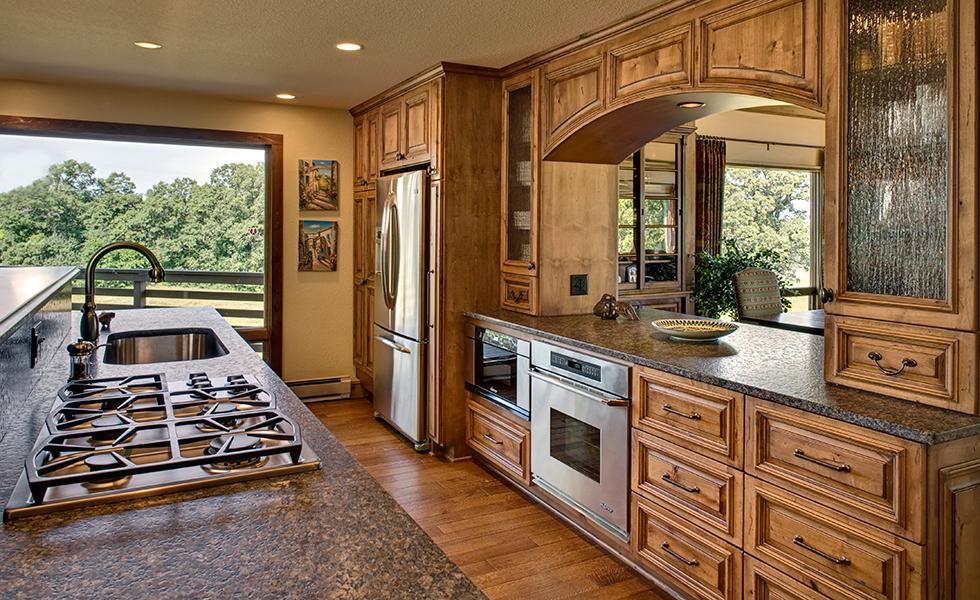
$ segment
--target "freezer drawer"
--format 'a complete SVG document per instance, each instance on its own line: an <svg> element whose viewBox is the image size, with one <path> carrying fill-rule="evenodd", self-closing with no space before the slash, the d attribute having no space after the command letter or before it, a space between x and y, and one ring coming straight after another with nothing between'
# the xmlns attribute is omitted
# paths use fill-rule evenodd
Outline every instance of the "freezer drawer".
<svg viewBox="0 0 980 600"><path fill-rule="evenodd" d="M420 449L427 446L425 422L425 353L426 345L407 338L396 335L376 326L374 332L374 409L379 416L410 439Z"/></svg>

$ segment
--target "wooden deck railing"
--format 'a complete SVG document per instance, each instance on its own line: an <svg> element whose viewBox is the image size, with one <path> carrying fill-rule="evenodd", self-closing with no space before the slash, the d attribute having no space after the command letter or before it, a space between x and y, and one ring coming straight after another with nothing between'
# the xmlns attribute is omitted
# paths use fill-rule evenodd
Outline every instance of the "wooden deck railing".
<svg viewBox="0 0 980 600"><path fill-rule="evenodd" d="M239 327L258 327L264 325L264 295L262 291L265 276L261 273L200 271L167 271L165 284L150 284L147 269L98 269L96 273L96 301L99 310L201 306L212 306L233 325ZM79 310L84 300L84 273L75 280L73 288L73 308ZM212 289L214 285L249 285L249 290ZM99 282L126 282L124 287L100 287Z"/></svg>

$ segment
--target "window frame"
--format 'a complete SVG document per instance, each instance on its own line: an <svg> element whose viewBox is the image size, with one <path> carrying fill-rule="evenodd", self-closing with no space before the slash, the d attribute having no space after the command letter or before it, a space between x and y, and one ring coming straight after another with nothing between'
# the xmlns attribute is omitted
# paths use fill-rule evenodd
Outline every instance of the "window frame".
<svg viewBox="0 0 980 600"><path fill-rule="evenodd" d="M790 297L808 296L808 306L811 310L821 308L818 291L821 286L822 276L822 201L824 182L823 167L775 165L740 161L732 161L725 164L726 172L729 167L770 170L809 172L810 176L810 201L811 205L810 216L810 285L786 288ZM724 221L721 226L724 232Z"/></svg>
<svg viewBox="0 0 980 600"><path fill-rule="evenodd" d="M262 342L264 359L277 374L282 373L283 206L283 136L278 134L95 121L0 115L0 134L84 139L110 141L263 149L265 153L265 215L264 326L235 328L248 343Z"/></svg>

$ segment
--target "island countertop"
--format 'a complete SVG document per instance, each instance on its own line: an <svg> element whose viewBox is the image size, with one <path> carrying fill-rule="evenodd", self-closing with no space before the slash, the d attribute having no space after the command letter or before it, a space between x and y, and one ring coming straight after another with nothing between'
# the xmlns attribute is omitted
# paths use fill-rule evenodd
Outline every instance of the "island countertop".
<svg viewBox="0 0 980 600"><path fill-rule="evenodd" d="M639 321L603 320L593 315L538 317L498 309L467 313L468 317L574 347L735 391L925 444L935 444L980 434L980 417L965 414L826 383L823 376L823 338L815 335L740 323L738 331L714 343L677 342L658 332L650 325L653 320L686 315L642 308Z"/></svg>
<svg viewBox="0 0 980 600"><path fill-rule="evenodd" d="M73 278L78 272L77 267L0 267L0 342L15 329L44 301L56 290Z"/></svg>
<svg viewBox="0 0 980 600"><path fill-rule="evenodd" d="M217 333L230 354L207 360L129 366L99 365L98 377L163 372L170 380L182 380L192 371L207 371L212 377L238 373L254 374L279 401L279 406L300 426L305 443L321 458L321 470L238 483L41 515L5 523L0 534L0 586L4 597L115 598L154 597L183 598L242 597L400 598L461 599L484 596L379 484L351 456L304 405L212 308L120 310L112 324L114 331L180 327L209 327ZM0 493L5 504L55 397L67 374L67 354L62 352L51 361L27 404L28 409L10 430L0 432Z"/></svg>

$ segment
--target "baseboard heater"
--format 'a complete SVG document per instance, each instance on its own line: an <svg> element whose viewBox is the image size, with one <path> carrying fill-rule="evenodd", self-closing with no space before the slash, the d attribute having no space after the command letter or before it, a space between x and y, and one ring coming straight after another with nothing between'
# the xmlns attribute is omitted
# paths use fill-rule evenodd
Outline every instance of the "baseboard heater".
<svg viewBox="0 0 980 600"><path fill-rule="evenodd" d="M336 377L300 380L286 382L292 391L304 402L312 402L350 398L352 385L350 376L339 376Z"/></svg>

